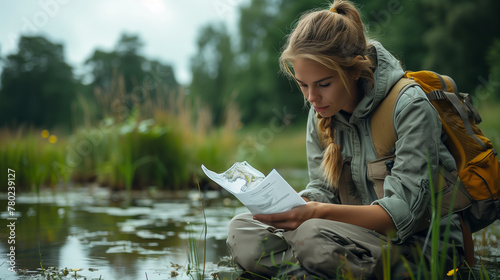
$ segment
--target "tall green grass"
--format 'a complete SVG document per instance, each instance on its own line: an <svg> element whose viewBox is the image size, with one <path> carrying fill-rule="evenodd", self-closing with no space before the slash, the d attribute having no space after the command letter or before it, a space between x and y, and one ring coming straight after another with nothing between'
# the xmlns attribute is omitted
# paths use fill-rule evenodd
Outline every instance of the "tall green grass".
<svg viewBox="0 0 500 280"><path fill-rule="evenodd" d="M0 131L0 170L5 170L5 172L1 172L0 177L7 181L6 176L8 168L15 170L16 174L15 182L18 189L27 189L34 192L39 192L41 186L45 185L54 186L58 181L57 176L51 172L52 167L51 163L55 161L61 161L64 157L64 152L60 147L66 142L63 140L58 140L52 144L48 139L43 137L33 129L26 129L22 127L15 131L12 131L5 128Z"/></svg>
<svg viewBox="0 0 500 280"><path fill-rule="evenodd" d="M223 171L237 161L248 161L257 168L267 172L274 168L305 168L305 138L302 127L281 127L279 122L252 128L242 128L238 105L233 103L228 104L225 114L225 122L218 127L213 124L210 109L199 102L190 98L181 91L172 91L163 87L157 87L156 97L145 95L140 98L124 91L119 78L109 92L102 92L97 89L94 98L90 99L79 96L77 103L73 105L77 114L72 118L76 128L70 135L57 135L59 141L52 143L40 136L41 128L9 130L5 127L1 132L0 167L22 170L18 189L38 191L42 186L66 185L70 183L84 184L93 182L116 189L132 190L153 187L172 190L194 188L194 177L204 177L200 167L203 163L212 170Z"/></svg>
<svg viewBox="0 0 500 280"><path fill-rule="evenodd" d="M205 211L205 207L202 200L200 200L201 206L201 210L203 217L203 226L202 230L198 239L194 236L191 228L189 229L188 248L188 266L187 273L190 278L194 280L201 280L205 278L206 267L205 266L206 262L207 246L206 248L207 240L206 242L207 237L208 225L206 219ZM198 247L198 241L201 241L203 244L203 260L204 261L200 262ZM198 191L201 196L201 189L199 184L197 181Z"/></svg>
<svg viewBox="0 0 500 280"><path fill-rule="evenodd" d="M482 90L478 90L473 98L474 100L474 104L481 116L483 121L479 126L486 136L491 139L493 146L500 150L500 126L498 122L500 118L500 112L499 108L500 104L498 97L494 96L492 91L491 93L491 88L483 88Z"/></svg>
<svg viewBox="0 0 500 280"><path fill-rule="evenodd" d="M156 97L145 95L140 97L124 92L123 81L118 79L110 92L105 93L97 90L94 99L79 97L78 103L74 106L81 115L75 116L74 122L78 127L69 135L57 135L59 141L52 143L40 136L41 128L11 130L4 128L0 133L0 166L5 170L9 168L16 170L18 189L37 191L43 186L55 186L59 184L96 182L103 186L128 190L154 187L172 190L194 188L193 178L201 174L201 163L214 168L226 168L231 160L235 160L234 154L237 147L236 131L240 128L240 118L236 106L231 105L226 113L226 123L220 127L214 127L209 109L198 102L188 99L182 91L173 91L161 86L157 86Z"/></svg>
<svg viewBox="0 0 500 280"><path fill-rule="evenodd" d="M430 275L432 280L442 279L446 273L444 270L445 266L446 256L450 232L451 216L455 199L458 189L458 181L453 191L448 213L446 213L448 219L444 233L440 231L441 224L442 208L442 202L443 194L440 190L443 186L435 186L432 176L430 176L430 190L431 194L437 193L437 195L431 195L431 205L435 206L432 210L430 229L431 235L431 252ZM440 246L442 234L444 237L443 242L443 247ZM430 164L428 164L428 168L429 174L432 174ZM423 264L423 256L420 263Z"/></svg>

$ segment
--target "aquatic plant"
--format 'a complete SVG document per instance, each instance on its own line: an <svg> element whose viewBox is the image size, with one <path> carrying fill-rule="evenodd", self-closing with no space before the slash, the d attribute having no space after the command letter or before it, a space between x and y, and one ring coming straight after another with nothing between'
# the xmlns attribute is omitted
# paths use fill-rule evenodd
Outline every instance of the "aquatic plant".
<svg viewBox="0 0 500 280"><path fill-rule="evenodd" d="M22 127L12 131L4 127L0 132L0 169L5 170L8 168L16 170L16 185L21 189L26 186L32 191L38 193L42 185L54 186L58 181L57 177L52 174L52 162L60 160L64 157L64 152L59 144L65 141L57 141L47 139L34 132L33 128L25 132L24 128ZM1 174L2 178L7 175Z"/></svg>

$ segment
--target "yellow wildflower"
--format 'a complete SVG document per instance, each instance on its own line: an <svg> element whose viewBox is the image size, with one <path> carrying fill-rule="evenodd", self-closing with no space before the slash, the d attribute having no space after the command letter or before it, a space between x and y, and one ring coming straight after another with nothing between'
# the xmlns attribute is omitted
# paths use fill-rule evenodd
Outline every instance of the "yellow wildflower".
<svg viewBox="0 0 500 280"><path fill-rule="evenodd" d="M41 131L41 136L44 138L48 138L49 136L49 131L45 129Z"/></svg>

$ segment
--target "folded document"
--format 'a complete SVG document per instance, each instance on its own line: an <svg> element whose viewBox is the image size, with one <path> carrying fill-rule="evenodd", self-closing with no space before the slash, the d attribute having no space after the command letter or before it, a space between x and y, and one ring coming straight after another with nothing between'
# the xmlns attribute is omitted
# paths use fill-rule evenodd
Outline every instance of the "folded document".
<svg viewBox="0 0 500 280"><path fill-rule="evenodd" d="M242 203L247 207L252 214L267 214L285 212L297 206L305 204L305 201L298 194L284 179L278 172L274 169L266 176L246 162L236 162L233 166L223 173L219 174L209 170L202 164L202 169L208 177L235 196Z"/></svg>

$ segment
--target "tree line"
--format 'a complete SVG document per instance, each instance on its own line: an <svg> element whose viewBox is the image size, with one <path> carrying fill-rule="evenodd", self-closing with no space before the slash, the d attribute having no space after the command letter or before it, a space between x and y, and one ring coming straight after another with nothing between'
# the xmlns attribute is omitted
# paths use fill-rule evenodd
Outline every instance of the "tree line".
<svg viewBox="0 0 500 280"><path fill-rule="evenodd" d="M97 104L95 92L105 95L110 95L114 91L119 91L123 94L133 93L137 96L148 96L154 99L159 92L156 88L165 86L174 91L178 89L179 85L175 77L172 66L147 58L140 54L143 44L138 35L122 34L115 47L112 51L95 50L84 63L89 72L77 78L72 67L65 60L62 44L54 43L42 36L20 36L17 52L2 58L3 69L1 77L0 101L0 125L12 127L27 125L39 128L57 128L67 132L81 124L79 114L83 114L81 106L85 104ZM105 117L103 111L94 106L85 113L94 115L92 119L101 119ZM133 101L125 100L120 106L134 107ZM85 76L90 77L90 83L84 83Z"/></svg>
<svg viewBox="0 0 500 280"><path fill-rule="evenodd" d="M362 0L352 0L360 9L369 37L380 42L400 60L406 70L428 69L453 77L461 91L473 94L482 90L482 97L499 95L500 89L500 17L495 16L500 9L500 2L493 0L472 1L468 0L392 0L384 1ZM274 0L252 0L241 6L239 22L235 34L230 34L227 27L221 24L210 24L200 31L198 42L198 53L193 59L192 67L193 79L191 86L191 92L210 104L216 113L215 117L219 120L224 117L221 110L230 99L240 104L243 121L247 123L254 121L262 122L272 118L273 108L281 110L285 108L293 117L304 112L303 105L304 101L297 87L279 73L278 57L286 36L292 29L294 24L303 12L314 8L325 9L329 7L330 1L318 0L296 1Z"/></svg>
<svg viewBox="0 0 500 280"><path fill-rule="evenodd" d="M302 12L315 8L327 9L329 4L323 0L292 1L278 0L250 0L239 6L239 20L236 27L231 28L219 22L211 23L201 28L197 40L197 52L191 59L192 82L187 87L188 97L210 106L214 123L224 123L226 106L238 106L243 123L266 123L278 112L291 118L304 113L304 101L296 86L279 73L278 57L287 35ZM493 0L470 1L466 0L398 0L380 1L356 0L355 4L360 8L370 38L380 41L395 55L407 70L429 69L453 77L457 83L460 90L474 94L481 90L494 97L500 91L500 19L495 13L500 11L500 2ZM0 101L0 125L31 124L38 127L60 126L70 129L72 125L71 116L75 111L71 104L80 97L92 99L96 89L104 93L116 90L118 80L126 92L140 91L151 96L163 94L156 85L166 85L173 90L179 89L172 67L155 60L149 59L140 54L143 44L137 35L123 34L112 51L95 50L85 62L91 80L91 84L84 84L81 77L75 77L72 67L65 62L62 45L54 43L41 36L24 36L20 38L17 52L2 58L3 70L1 78ZM167 100L167 96L156 96ZM98 117L102 112L94 111Z"/></svg>

